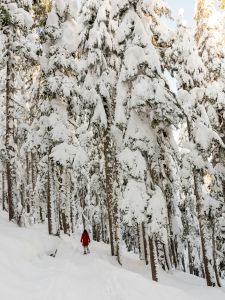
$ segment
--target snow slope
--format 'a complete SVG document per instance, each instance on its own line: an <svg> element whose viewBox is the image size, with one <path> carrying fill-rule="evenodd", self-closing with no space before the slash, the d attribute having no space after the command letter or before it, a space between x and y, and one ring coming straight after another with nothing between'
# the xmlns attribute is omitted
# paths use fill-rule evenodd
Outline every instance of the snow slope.
<svg viewBox="0 0 225 300"><path fill-rule="evenodd" d="M8 222L7 217L4 213L0 213L0 300L7 300L93 300L145 300L149 299L160 300L164 299L183 300L209 300L214 299L219 300L225 299L225 290L216 288L207 288L204 281L195 277L185 274L177 272L173 274L161 273L161 284L151 282L149 269L132 254L124 254L123 258L124 266L122 267L118 266L114 258L110 257L109 252L109 247L100 243L91 243L91 255L83 255L79 241L76 237L72 238L65 237L61 239L48 236L46 226L40 225L27 229L19 228L15 225ZM55 252L58 248L56 258L51 257L50 254Z"/></svg>

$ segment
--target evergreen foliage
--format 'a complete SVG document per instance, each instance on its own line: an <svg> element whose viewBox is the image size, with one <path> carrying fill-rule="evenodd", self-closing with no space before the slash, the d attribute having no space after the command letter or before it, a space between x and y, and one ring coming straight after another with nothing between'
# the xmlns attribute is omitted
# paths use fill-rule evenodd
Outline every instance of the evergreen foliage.
<svg viewBox="0 0 225 300"><path fill-rule="evenodd" d="M175 268L206 279L208 286L220 286L225 276L225 82L224 18L222 1L220 10L209 0L197 0L195 13L196 31L189 29L180 11L175 30L169 30L166 21L171 18L171 12L163 0L82 0L78 8L76 0L31 1L2 0L0 4L0 197L2 209L8 212L10 220L21 226L47 222L50 235L74 234L81 226L89 230L94 240L110 244L112 255L117 257L118 263L123 264L121 245L125 243L126 249L139 254L139 258L151 266L152 280L160 281L158 269L171 270ZM172 78L176 83L176 92L172 91L170 85Z"/></svg>

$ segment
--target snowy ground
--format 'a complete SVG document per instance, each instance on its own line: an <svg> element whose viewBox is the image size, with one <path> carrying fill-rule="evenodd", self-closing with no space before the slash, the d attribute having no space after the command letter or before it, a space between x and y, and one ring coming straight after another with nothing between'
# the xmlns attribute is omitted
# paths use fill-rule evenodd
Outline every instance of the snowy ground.
<svg viewBox="0 0 225 300"><path fill-rule="evenodd" d="M207 288L204 281L186 274L176 272L172 274L161 273L161 284L154 283L150 279L150 272L148 268L133 255L126 254L123 260L124 266L122 267L118 266L114 259L109 256L109 247L99 243L91 243L91 255L83 255L79 241L75 238L63 238L63 240L47 236L46 227L41 225L28 229L22 229L13 224L8 222L5 214L0 212L0 300L7 300L93 300L145 300L149 299L160 300L164 299L183 300L225 300L225 289L213 288ZM55 258L49 256L55 249L59 249Z"/></svg>

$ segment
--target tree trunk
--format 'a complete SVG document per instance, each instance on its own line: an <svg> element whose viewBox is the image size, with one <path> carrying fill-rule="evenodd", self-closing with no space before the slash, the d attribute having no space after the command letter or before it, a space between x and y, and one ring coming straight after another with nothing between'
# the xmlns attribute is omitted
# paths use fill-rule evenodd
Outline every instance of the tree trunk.
<svg viewBox="0 0 225 300"><path fill-rule="evenodd" d="M215 286L215 282L214 277L213 275L214 271L212 264L212 258L210 259L207 252L206 226L204 223L204 214L202 210L201 187L201 177L202 175L197 170L193 170L194 178L194 187L196 199L197 212L198 216L200 230L201 242L204 268L206 280L208 286Z"/></svg>
<svg viewBox="0 0 225 300"><path fill-rule="evenodd" d="M173 264L175 268L176 270L178 266L178 261L175 247L175 243L173 237L171 237L170 240L171 249L173 261Z"/></svg>
<svg viewBox="0 0 225 300"><path fill-rule="evenodd" d="M215 231L215 224L213 221L212 228L212 236L213 246L213 250L212 248L213 254L214 268L216 279L216 280L218 287L222 287L221 286L219 275L217 264L216 250L216 246Z"/></svg>
<svg viewBox="0 0 225 300"><path fill-rule="evenodd" d="M104 139L104 147L105 167L106 187L106 200L108 217L109 227L110 242L111 250L111 255L114 256L115 254L114 236L113 223L113 208L112 210L113 204L113 176L112 159L111 146L112 148L110 134L108 127Z"/></svg>
<svg viewBox="0 0 225 300"><path fill-rule="evenodd" d="M192 253L192 249L190 241L187 242L188 248L188 252L189 266L189 270L190 274L194 275L193 274L193 264Z"/></svg>
<svg viewBox="0 0 225 300"><path fill-rule="evenodd" d="M137 232L138 244L139 256L140 260L143 260L144 258L143 249L142 236L141 232L141 228L140 224L137 223Z"/></svg>
<svg viewBox="0 0 225 300"><path fill-rule="evenodd" d="M66 187L67 183L66 176L67 175L64 167L62 166L60 166L59 176L58 180L59 184L59 193L60 209L61 207L60 212L62 221L62 225L64 234L70 235L70 227L71 229L70 222L70 213L69 208L70 204L67 197Z"/></svg>
<svg viewBox="0 0 225 300"><path fill-rule="evenodd" d="M156 249L155 244L154 236L150 237L149 236L149 240L150 256L151 269L152 275L152 280L158 282L158 265Z"/></svg>
<svg viewBox="0 0 225 300"><path fill-rule="evenodd" d="M169 254L167 250L166 251L166 247L164 243L162 244L163 246L164 254L166 266L167 266L167 270L170 270L171 268L171 266L169 260Z"/></svg>
<svg viewBox="0 0 225 300"><path fill-rule="evenodd" d="M114 216L113 220L114 224L113 224L115 240L114 243L115 250L114 251L114 255L118 256L117 257L117 260L120 265L122 265L120 253L120 242L121 236L120 238L121 232L120 234L119 219L120 219L119 214L118 204L116 203L114 203Z"/></svg>
<svg viewBox="0 0 225 300"><path fill-rule="evenodd" d="M103 210L102 205L100 205L101 214L100 212L101 216L101 238L103 242L106 242L106 240L104 232L104 225Z"/></svg>
<svg viewBox="0 0 225 300"><path fill-rule="evenodd" d="M15 207L13 191L14 189L13 185L14 167L15 154L14 141L14 121L13 114L14 108L13 104L14 94L14 68L13 59L11 51L11 46L13 42L13 29L9 26L8 35L8 50L6 70L6 134L5 143L7 155L6 164L6 178L7 182L8 202L9 221L15 219Z"/></svg>
<svg viewBox="0 0 225 300"><path fill-rule="evenodd" d="M5 179L4 168L2 171L2 209L3 211L7 211L6 204L5 189Z"/></svg>
<svg viewBox="0 0 225 300"><path fill-rule="evenodd" d="M204 270L206 281L208 286L215 286L215 280L213 275L214 271L212 264L212 259L214 258L210 258L207 252L206 224L204 224L204 216L202 198L202 180L203 180L201 172L203 171L193 168L194 189L194 193L196 198L196 208L198 217L200 233L202 250L203 262L204 266ZM193 129L191 124L188 119L189 118L186 118L187 122L188 134L190 143L193 139Z"/></svg>
<svg viewBox="0 0 225 300"><path fill-rule="evenodd" d="M224 147L220 147L219 154L219 158L220 162L224 167L225 163L225 151ZM223 193L224 205L225 207L225 179L222 179L222 189ZM225 136L224 137L223 135L222 140L225 145ZM222 119L221 117L220 122L223 123L223 118ZM225 130L225 126L222 127L224 127L223 130L224 132Z"/></svg>
<svg viewBox="0 0 225 300"><path fill-rule="evenodd" d="M149 262L148 259L147 244L146 233L145 226L144 222L142 222L142 227L143 241L144 251L144 255L146 264L147 266Z"/></svg>
<svg viewBox="0 0 225 300"><path fill-rule="evenodd" d="M53 186L53 180L54 182L53 175L53 167L52 162L49 157L48 162L48 169L47 188L47 210L48 226L48 230L50 235L59 235L59 231L57 227L56 229L56 222L55 209L56 211L55 202L53 196L54 191Z"/></svg>

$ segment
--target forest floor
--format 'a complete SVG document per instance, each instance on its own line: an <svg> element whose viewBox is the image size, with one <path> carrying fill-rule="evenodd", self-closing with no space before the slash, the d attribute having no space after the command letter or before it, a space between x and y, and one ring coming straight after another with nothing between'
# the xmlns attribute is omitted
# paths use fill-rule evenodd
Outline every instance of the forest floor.
<svg viewBox="0 0 225 300"><path fill-rule="evenodd" d="M179 272L160 272L160 283L153 282L150 278L150 270L133 254L123 253L123 267L119 266L114 258L110 256L109 246L99 243L91 242L91 253L84 256L78 237L64 237L61 239L48 236L46 226L42 225L38 225L27 229L19 228L14 224L8 222L6 213L0 212L0 300L7 300L126 300L145 300L149 299L160 300L164 299L181 300L225 300L225 288L206 288L204 280ZM57 248L57 253L55 258L50 256Z"/></svg>

